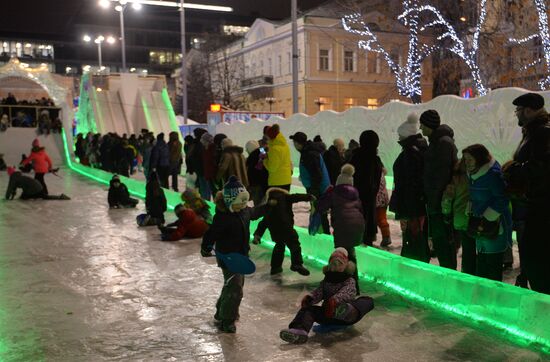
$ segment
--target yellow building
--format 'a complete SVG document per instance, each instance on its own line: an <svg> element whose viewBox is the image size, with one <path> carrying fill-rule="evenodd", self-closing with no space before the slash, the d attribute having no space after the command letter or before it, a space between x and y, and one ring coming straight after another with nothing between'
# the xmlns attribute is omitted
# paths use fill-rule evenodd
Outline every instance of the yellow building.
<svg viewBox="0 0 550 362"><path fill-rule="evenodd" d="M357 44L361 37L345 31L338 16L324 16L318 8L298 19L299 95L299 111L308 114L313 114L321 110L343 111L353 106L377 107L393 99L406 99L398 95L395 78L381 55L358 48ZM255 111L269 111L284 112L288 117L292 112L292 92L291 23L273 23L263 19L257 19L244 38L212 54L210 61L214 93L225 94L224 99L238 99L239 108ZM408 29L400 25L396 19L390 19L376 11L363 16L371 29L375 29L376 36L394 61L402 65L406 62L409 38ZM430 100L432 95L432 84L431 59L427 58L422 65L422 100ZM431 39L421 39L423 43Z"/></svg>

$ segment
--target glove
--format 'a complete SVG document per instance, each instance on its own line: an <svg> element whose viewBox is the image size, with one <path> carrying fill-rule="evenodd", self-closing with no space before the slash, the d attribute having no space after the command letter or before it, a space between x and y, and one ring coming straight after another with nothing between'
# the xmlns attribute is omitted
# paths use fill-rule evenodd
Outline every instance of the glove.
<svg viewBox="0 0 550 362"><path fill-rule="evenodd" d="M214 256L212 254L212 249L209 249L201 248L201 256L204 257L210 257Z"/></svg>
<svg viewBox="0 0 550 362"><path fill-rule="evenodd" d="M302 308L306 308L312 305L313 299L311 295L307 295L305 296L304 296L301 302L301 306Z"/></svg>
<svg viewBox="0 0 550 362"><path fill-rule="evenodd" d="M335 302L334 298L329 298L324 305L324 311L325 317L329 318L333 318L336 308L336 300Z"/></svg>

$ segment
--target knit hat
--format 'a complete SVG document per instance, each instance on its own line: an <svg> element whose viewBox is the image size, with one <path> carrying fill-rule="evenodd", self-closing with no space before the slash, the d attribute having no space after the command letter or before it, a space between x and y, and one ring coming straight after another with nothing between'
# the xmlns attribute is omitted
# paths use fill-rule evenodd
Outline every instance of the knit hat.
<svg viewBox="0 0 550 362"><path fill-rule="evenodd" d="M419 130L419 116L415 113L411 113L407 116L407 120L403 123L397 128L397 132L400 140L402 140L417 134Z"/></svg>
<svg viewBox="0 0 550 362"><path fill-rule="evenodd" d="M434 129L438 128L440 126L441 122L440 116L436 110L428 110L424 112L423 112L420 117L420 123L429 128L433 130Z"/></svg>
<svg viewBox="0 0 550 362"><path fill-rule="evenodd" d="M38 139L34 139L32 142L32 147L40 147L40 144Z"/></svg>
<svg viewBox="0 0 550 362"><path fill-rule="evenodd" d="M226 184L224 185L223 190L224 204L233 212L233 206L238 205L246 204L249 199L249 194L246 189L244 185L240 182L236 176L230 176Z"/></svg>
<svg viewBox="0 0 550 362"><path fill-rule="evenodd" d="M184 210L185 210L185 209L184 205L180 203L181 204L179 204L174 207L174 212L177 216L178 215Z"/></svg>
<svg viewBox="0 0 550 362"><path fill-rule="evenodd" d="M201 144L205 147L208 147L209 145L214 143L214 138L211 134L207 133L205 133L201 136L200 140Z"/></svg>
<svg viewBox="0 0 550 362"><path fill-rule="evenodd" d="M7 166L7 170L8 176L12 177L11 176L12 174L16 172L16 168L12 166L8 167Z"/></svg>
<svg viewBox="0 0 550 362"><path fill-rule="evenodd" d="M268 138L272 140L275 139L280 132L280 128L278 124L275 124L270 127L266 129L265 133Z"/></svg>
<svg viewBox="0 0 550 362"><path fill-rule="evenodd" d="M352 185L353 187L354 181L353 176L355 172L355 169L353 165L349 164L346 164L342 166L340 175L338 177L336 182L336 186L341 185Z"/></svg>
<svg viewBox="0 0 550 362"><path fill-rule="evenodd" d="M295 134L290 136L289 138L295 142L302 145L306 143L307 141L307 136L305 133L301 132L296 132Z"/></svg>
<svg viewBox="0 0 550 362"><path fill-rule="evenodd" d="M187 189L181 194L181 198L184 203L185 204L192 209L197 209L201 207L203 203L200 195L197 189Z"/></svg>
<svg viewBox="0 0 550 362"><path fill-rule="evenodd" d="M221 145L222 149L224 149L228 147L233 146L233 141L231 139L227 138L226 138L222 140Z"/></svg>
<svg viewBox="0 0 550 362"><path fill-rule="evenodd" d="M252 153L254 151L260 147L258 142L254 140L251 140L246 143L245 148L248 154Z"/></svg>
<svg viewBox="0 0 550 362"><path fill-rule="evenodd" d="M347 266L349 260L348 257L348 253L346 249L341 247L339 247L334 250L329 259L329 270L334 271L339 271L341 272L345 270Z"/></svg>
<svg viewBox="0 0 550 362"><path fill-rule="evenodd" d="M538 110L544 107L545 102L543 97L539 94L535 93L527 93L518 97L513 101L513 105L523 107L529 108L534 110Z"/></svg>
<svg viewBox="0 0 550 362"><path fill-rule="evenodd" d="M111 180L113 182L118 181L116 182L120 182L120 177L118 175L114 175Z"/></svg>

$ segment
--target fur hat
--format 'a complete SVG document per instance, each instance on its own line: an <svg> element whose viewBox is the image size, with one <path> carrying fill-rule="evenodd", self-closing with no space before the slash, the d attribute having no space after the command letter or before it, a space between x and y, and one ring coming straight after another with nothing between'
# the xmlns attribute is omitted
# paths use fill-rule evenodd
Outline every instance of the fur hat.
<svg viewBox="0 0 550 362"><path fill-rule="evenodd" d="M349 261L348 251L344 248L340 247L334 250L329 259L329 264L323 268L323 272L326 273L331 271L334 272L344 272L348 274L353 275L355 268L355 264Z"/></svg>
<svg viewBox="0 0 550 362"><path fill-rule="evenodd" d="M207 133L203 133L200 139L201 144L205 147L207 147L214 142L214 138L211 134Z"/></svg>
<svg viewBox="0 0 550 362"><path fill-rule="evenodd" d="M440 116L436 110L428 110L424 112L423 112L420 117L420 123L425 126L433 130L434 129L438 128L440 126L441 122Z"/></svg>
<svg viewBox="0 0 550 362"><path fill-rule="evenodd" d="M403 123L397 128L397 132L400 140L402 140L417 134L419 130L419 116L415 113L411 113L407 116L407 120Z"/></svg>
<svg viewBox="0 0 550 362"><path fill-rule="evenodd" d="M346 164L342 166L340 175L338 177L336 182L336 186L345 184L353 186L354 182L353 175L354 177L355 170L354 166L350 164Z"/></svg>
<svg viewBox="0 0 550 362"><path fill-rule="evenodd" d="M252 153L254 151L260 147L258 142L254 140L250 140L245 144L245 148L248 154Z"/></svg>
<svg viewBox="0 0 550 362"><path fill-rule="evenodd" d="M245 187L239 180L236 176L230 176L227 182L223 188L223 195L225 206L230 209L230 211L234 212L233 206L246 204L248 201L250 196Z"/></svg>
<svg viewBox="0 0 550 362"><path fill-rule="evenodd" d="M40 143L38 139L37 138L33 140L32 143L32 147L36 147L36 148L40 147Z"/></svg>
<svg viewBox="0 0 550 362"><path fill-rule="evenodd" d="M266 129L265 133L268 138L272 140L275 139L280 132L280 128L278 124L275 124L270 127Z"/></svg>
<svg viewBox="0 0 550 362"><path fill-rule="evenodd" d="M233 141L231 139L227 138L226 138L222 140L221 145L222 149L224 149L228 147L233 146Z"/></svg>
<svg viewBox="0 0 550 362"><path fill-rule="evenodd" d="M10 175L10 178L12 174L16 172L16 168L12 166L8 167L7 168L7 173L9 177Z"/></svg>

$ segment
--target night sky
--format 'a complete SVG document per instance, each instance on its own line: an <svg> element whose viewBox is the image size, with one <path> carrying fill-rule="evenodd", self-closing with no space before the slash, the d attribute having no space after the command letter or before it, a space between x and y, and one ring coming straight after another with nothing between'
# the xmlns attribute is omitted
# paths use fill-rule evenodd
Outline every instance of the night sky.
<svg viewBox="0 0 550 362"><path fill-rule="evenodd" d="M2 9L2 19L0 23L0 36L37 37L55 39L66 39L73 36L74 25L80 23L118 26L118 15L114 10L106 11L99 7L96 0L7 0ZM188 17L216 17L220 19L224 19L227 24L234 22L247 23L258 17L279 20L290 17L290 0L185 0L189 2L205 4L230 6L234 8L234 12L230 14L222 13L208 13L190 10L186 12ZM147 17L172 19L177 20L178 15L174 8L165 8L145 6L139 15L128 12L125 18L129 26L147 20ZM321 4L326 0L298 0L299 10L307 10Z"/></svg>

